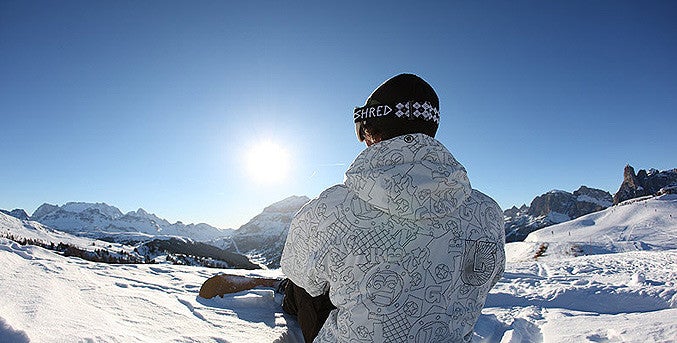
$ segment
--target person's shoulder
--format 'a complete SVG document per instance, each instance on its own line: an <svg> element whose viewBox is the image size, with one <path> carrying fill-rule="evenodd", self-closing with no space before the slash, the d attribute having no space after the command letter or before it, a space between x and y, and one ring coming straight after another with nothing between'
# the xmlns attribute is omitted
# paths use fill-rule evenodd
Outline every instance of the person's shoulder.
<svg viewBox="0 0 677 343"><path fill-rule="evenodd" d="M470 197L473 200L477 202L482 203L495 208L499 210L500 212L500 207L496 201L494 199L487 195L476 189L472 189L472 191Z"/></svg>
<svg viewBox="0 0 677 343"><path fill-rule="evenodd" d="M324 190L318 197L319 198L336 197L336 196L345 195L349 193L349 191L348 187L344 184L338 184Z"/></svg>
<svg viewBox="0 0 677 343"><path fill-rule="evenodd" d="M350 190L343 184L338 184L333 186L326 189L322 192L315 198L307 202L299 211L297 215L309 212L314 212L317 208L321 207L325 208L333 205L343 203L348 196L350 196Z"/></svg>

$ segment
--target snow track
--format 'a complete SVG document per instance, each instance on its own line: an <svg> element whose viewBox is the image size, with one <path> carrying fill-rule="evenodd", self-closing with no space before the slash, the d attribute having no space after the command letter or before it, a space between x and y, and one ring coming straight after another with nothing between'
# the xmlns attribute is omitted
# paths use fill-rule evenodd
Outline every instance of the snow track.
<svg viewBox="0 0 677 343"><path fill-rule="evenodd" d="M496 342L574 342L581 341L604 342L645 342L645 335L667 342L677 336L677 268L677 251L645 251L581 257L552 258L545 262L535 261L509 264L506 273L489 295L485 308L476 328L477 341Z"/></svg>

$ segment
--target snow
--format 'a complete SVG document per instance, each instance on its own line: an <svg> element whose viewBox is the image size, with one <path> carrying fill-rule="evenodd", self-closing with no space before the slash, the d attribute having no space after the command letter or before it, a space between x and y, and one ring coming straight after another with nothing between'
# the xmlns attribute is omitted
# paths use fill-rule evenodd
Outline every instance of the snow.
<svg viewBox="0 0 677 343"><path fill-rule="evenodd" d="M632 251L636 250L677 249L677 194L668 194L657 197L646 197L629 200L618 205L565 222L536 231L528 235L524 242L550 242L557 245L564 245L570 247L576 246L588 253Z"/></svg>
<svg viewBox="0 0 677 343"><path fill-rule="evenodd" d="M179 221L173 224L164 219L160 218L141 209L124 214L116 207L101 203L69 202L62 206L43 204L34 212L32 219L60 230L80 235L99 238L106 237L116 238L125 241L133 239L145 239L162 238L174 236L181 236L190 238L197 241L207 241L233 234L233 230L222 230L203 223L186 225Z"/></svg>
<svg viewBox="0 0 677 343"><path fill-rule="evenodd" d="M123 215L117 208L108 205L104 203L94 203L74 202L70 202L62 206L61 209L68 212L79 213L94 209L107 216L114 219Z"/></svg>
<svg viewBox="0 0 677 343"><path fill-rule="evenodd" d="M504 276L491 291L475 329L475 342L674 342L677 335L677 195L666 195L636 200L534 232L524 241L506 245L508 261ZM164 264L152 265L115 265L89 262L74 258L67 258L36 246L24 246L0 237L0 332L1 342L130 342L303 342L294 318L283 313L280 306L281 297L271 289L257 289L207 300L198 297L199 286L208 278L220 272L269 277L282 277L280 270L226 270ZM44 227L0 214L0 232L27 233L33 230L47 236L62 234Z"/></svg>
<svg viewBox="0 0 677 343"><path fill-rule="evenodd" d="M577 197L577 201L582 202L586 202L595 204L605 208L611 207L613 204L613 202L594 198L588 195L580 195Z"/></svg>
<svg viewBox="0 0 677 343"><path fill-rule="evenodd" d="M572 194L568 192L563 190L555 189L553 189L549 191L545 194Z"/></svg>
<svg viewBox="0 0 677 343"><path fill-rule="evenodd" d="M595 341L591 337L597 337L601 340L644 342L647 336L669 341L677 337L677 270L674 266L677 261L677 251L643 251L562 259L552 259L547 262L537 261L510 263L505 274L489 295L480 323L493 329L488 333L504 338L507 332L529 337L528 341L561 342ZM657 330L667 334L661 338Z"/></svg>
<svg viewBox="0 0 677 343"><path fill-rule="evenodd" d="M104 342L241 342L252 341L271 342L280 339L291 342L301 342L295 321L284 314L279 306L280 296L271 289L260 289L209 300L199 298L197 294L203 281L221 271L206 268L166 265L113 265L89 262L75 258L66 258L36 246L21 246L6 239L0 239L0 288L4 290L0 298L0 321L4 322L0 334L6 331L18 337L23 333L34 342L74 342L81 341ZM279 271L261 271L256 275L279 278ZM250 271L231 271L243 275L252 275Z"/></svg>
<svg viewBox="0 0 677 343"><path fill-rule="evenodd" d="M35 221L25 221L0 213L0 236L9 233L18 237L42 241L46 243L52 242L58 244L59 242L76 246L88 251L93 251L97 249L101 249L113 251L124 251L128 253L133 252L134 247L126 245L77 236L52 229Z"/></svg>
<svg viewBox="0 0 677 343"><path fill-rule="evenodd" d="M567 221L571 219L568 215L560 213L553 211L552 211L547 214L546 219L548 221L552 223L559 223Z"/></svg>

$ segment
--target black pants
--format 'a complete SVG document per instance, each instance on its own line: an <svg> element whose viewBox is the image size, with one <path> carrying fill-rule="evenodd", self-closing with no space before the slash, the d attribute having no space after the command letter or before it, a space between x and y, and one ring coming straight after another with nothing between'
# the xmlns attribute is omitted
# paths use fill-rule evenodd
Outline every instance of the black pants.
<svg viewBox="0 0 677 343"><path fill-rule="evenodd" d="M286 285L284 289L283 310L289 314L296 316L304 337L306 343L312 342L319 332L327 318L331 310L336 308L329 299L328 293L315 297L311 297L305 290L287 279Z"/></svg>

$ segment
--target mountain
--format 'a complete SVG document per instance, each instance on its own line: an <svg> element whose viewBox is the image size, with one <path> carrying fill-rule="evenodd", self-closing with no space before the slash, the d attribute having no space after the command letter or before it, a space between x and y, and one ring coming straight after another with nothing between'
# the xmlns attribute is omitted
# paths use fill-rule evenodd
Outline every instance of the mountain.
<svg viewBox="0 0 677 343"><path fill-rule="evenodd" d="M573 220L550 226L530 233L524 241L510 247L526 247L530 251L519 260L533 258L537 251L540 258L550 257L556 259L566 256L574 256L608 254L644 250L677 250L677 194L665 194L658 196L650 196L632 199L603 210L580 217ZM535 250L535 246L542 247L543 252ZM513 252L512 256L520 255Z"/></svg>
<svg viewBox="0 0 677 343"><path fill-rule="evenodd" d="M236 230L232 236L214 240L209 243L227 250L246 254L253 260L257 261L270 268L279 268L279 263L286 239L287 234L291 221L296 212L306 203L310 200L307 196L292 196L266 207L260 214L256 216L247 223Z"/></svg>
<svg viewBox="0 0 677 343"><path fill-rule="evenodd" d="M624 179L618 191L612 197L607 191L582 186L571 194L565 191L554 190L536 197L529 206L523 205L519 208L515 206L504 211L506 242L523 241L529 233L542 228L574 219L590 213L596 212L631 199L645 196L672 193L677 193L677 169L662 171L651 169L649 171L641 170L636 175L633 166L627 165L624 169Z"/></svg>
<svg viewBox="0 0 677 343"><path fill-rule="evenodd" d="M246 269L247 270L261 269L259 266L253 263L244 255L223 250L205 243L176 238L168 239L156 239L142 244L144 249L138 249L141 251L147 251L152 255L163 254L167 254L167 259L175 264L190 265L195 265L224 268Z"/></svg>
<svg viewBox="0 0 677 343"><path fill-rule="evenodd" d="M270 268L278 268L288 229L294 215L310 198L303 196L292 196L266 207L263 211L237 230L223 230L204 224L185 224L178 222L173 224L142 209L124 214L116 207L103 203L70 202L61 206L49 204L43 204L34 212L30 219L50 227L76 236L128 244L135 247L145 260L196 265L231 267L248 269L260 267L238 257L245 253L252 261ZM226 266L210 262L204 259L228 261ZM188 256L199 256L199 261L192 260ZM167 257L158 258L163 252Z"/></svg>
<svg viewBox="0 0 677 343"><path fill-rule="evenodd" d="M607 208L613 205L611 193L601 190L582 186L572 193L560 190L554 190L536 197L529 206L523 205L519 208L514 206L504 211L506 242L522 241L529 233L551 225L568 221L575 218Z"/></svg>
<svg viewBox="0 0 677 343"><path fill-rule="evenodd" d="M184 224L180 221L173 224L141 209L123 214L118 208L102 203L70 202L62 206L47 204L42 205L32 214L31 219L62 231L82 236L99 238L119 242L147 241L157 237L186 237L196 241L207 241L232 234L233 230L224 230L205 224Z"/></svg>
<svg viewBox="0 0 677 343"><path fill-rule="evenodd" d="M0 212L11 216L16 218L24 220L28 220L29 218L28 214L22 209L16 209L9 211L4 210L0 209Z"/></svg>
<svg viewBox="0 0 677 343"><path fill-rule="evenodd" d="M180 237L172 237L168 239L155 239L130 245L99 240L92 238L79 236L53 229L36 221L22 220L0 212L0 236L23 245L33 245L61 253L65 256L73 256L89 261L122 264L166 263L184 265L226 268L234 268L252 270L261 268L257 265L250 262L246 256L223 250L207 244Z"/></svg>
<svg viewBox="0 0 677 343"><path fill-rule="evenodd" d="M35 221L23 220L0 212L0 236L25 245L34 245L43 247L50 250L57 251L67 256L74 256L92 261L122 263L142 263L144 259L133 246L103 241L85 237L79 237L71 234L56 230Z"/></svg>
<svg viewBox="0 0 677 343"><path fill-rule="evenodd" d="M614 205L627 200L638 197L656 194L663 188L670 187L677 187L677 169L663 171L659 171L651 168L648 172L642 169L636 175L633 166L627 165L624 169L624 179L619 189L613 198Z"/></svg>

